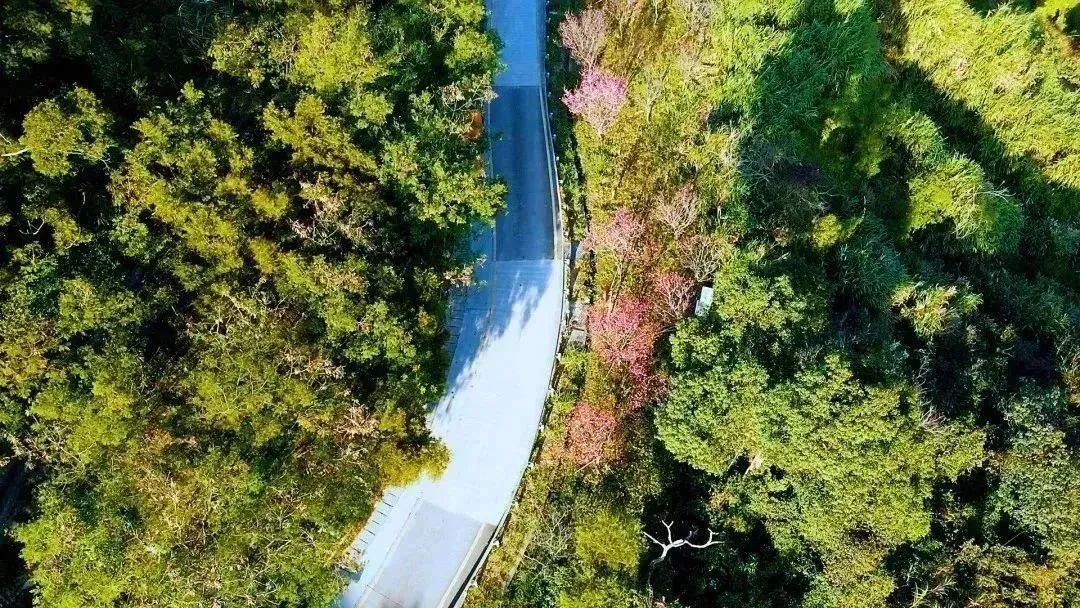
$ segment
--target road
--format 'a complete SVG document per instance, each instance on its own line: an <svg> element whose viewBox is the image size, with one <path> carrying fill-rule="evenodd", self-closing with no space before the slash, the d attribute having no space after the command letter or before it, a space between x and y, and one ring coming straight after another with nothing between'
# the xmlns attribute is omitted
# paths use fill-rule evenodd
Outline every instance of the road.
<svg viewBox="0 0 1080 608"><path fill-rule="evenodd" d="M496 220L494 227L474 236L473 247L488 260L477 271L479 282L454 300L453 351L446 394L430 412L430 430L448 446L452 455L444 475L389 490L353 546L365 566L349 584L338 604L343 608L443 608L454 604L511 504L529 458L543 409L557 347L563 300L563 264L559 257L557 212L552 152L545 117L542 47L544 0L488 0L489 22L503 41L504 70L495 79L496 95L487 116L488 131L493 135L489 163L494 173L509 184L507 208Z"/></svg>

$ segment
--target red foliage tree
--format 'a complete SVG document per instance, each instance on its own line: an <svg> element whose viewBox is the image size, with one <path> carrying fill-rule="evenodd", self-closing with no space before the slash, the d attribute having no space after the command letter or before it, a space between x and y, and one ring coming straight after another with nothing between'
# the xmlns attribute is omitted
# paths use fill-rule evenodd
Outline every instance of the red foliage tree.
<svg viewBox="0 0 1080 608"><path fill-rule="evenodd" d="M587 68L594 67L599 57L606 38L608 29L606 19L602 10L594 9L588 9L580 13L568 15L558 28L562 44L581 65Z"/></svg>
<svg viewBox="0 0 1080 608"><path fill-rule="evenodd" d="M604 73L592 67L586 67L583 74L582 81L577 89L565 91L562 99L572 114L583 119L594 128L598 135L602 135L610 127L619 111L627 101L627 84L624 79Z"/></svg>

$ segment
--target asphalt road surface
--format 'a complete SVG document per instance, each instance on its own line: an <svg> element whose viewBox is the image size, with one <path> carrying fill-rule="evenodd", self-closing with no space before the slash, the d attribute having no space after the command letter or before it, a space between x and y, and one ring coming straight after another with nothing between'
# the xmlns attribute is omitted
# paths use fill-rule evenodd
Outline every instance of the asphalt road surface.
<svg viewBox="0 0 1080 608"><path fill-rule="evenodd" d="M446 396L433 406L430 416L431 431L447 445L452 455L446 472L437 480L426 479L389 491L353 546L365 567L350 583L338 604L344 608L443 608L454 604L509 506L528 461L541 416L556 352L563 297L563 262L557 258L553 161L544 117L542 69L543 0L488 0L490 23L502 39L505 70L496 77L496 95L488 114L488 130L493 136L490 163L494 173L508 183L508 205L493 229L475 235L473 245L488 260L478 271L479 282L455 301L453 354Z"/></svg>

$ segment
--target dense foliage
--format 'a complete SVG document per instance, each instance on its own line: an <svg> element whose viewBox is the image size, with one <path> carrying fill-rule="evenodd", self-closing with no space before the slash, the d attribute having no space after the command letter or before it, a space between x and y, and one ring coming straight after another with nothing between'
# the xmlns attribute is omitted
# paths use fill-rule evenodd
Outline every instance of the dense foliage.
<svg viewBox="0 0 1080 608"><path fill-rule="evenodd" d="M1076 2L928 0L606 0L574 8L557 34L581 80L566 83L580 173L564 171L571 205L587 205L592 227L584 245L594 253L589 353L564 362L577 384L555 407L562 433L550 433L541 464L549 501L526 506L520 564L510 582L490 576L479 606L624 606L985 607L1055 607L1080 605L1080 216L1080 62ZM687 285L713 289L712 306L692 315ZM689 543L670 548L664 521Z"/></svg>
<svg viewBox="0 0 1080 608"><path fill-rule="evenodd" d="M33 481L32 507L18 518L7 491L0 524L25 519L13 530L31 579L11 571L13 544L5 545L4 595L30 588L41 606L326 606L341 587L346 547L383 488L441 468L446 451L427 436L423 408L443 390L446 290L467 273L460 240L473 221L490 219L500 203L501 187L485 180L475 115L490 96L498 46L484 30L481 0L363 2L350 0L142 0L13 0L0 3L0 445L5 478Z"/></svg>

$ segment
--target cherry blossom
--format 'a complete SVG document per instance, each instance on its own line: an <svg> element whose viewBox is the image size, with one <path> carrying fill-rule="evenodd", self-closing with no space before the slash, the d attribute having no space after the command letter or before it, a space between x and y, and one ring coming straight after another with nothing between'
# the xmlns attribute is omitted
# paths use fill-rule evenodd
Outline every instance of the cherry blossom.
<svg viewBox="0 0 1080 608"><path fill-rule="evenodd" d="M571 460L581 467L598 464L611 452L610 445L615 435L619 423L612 412L593 407L583 402L578 404L570 411L567 421L566 447Z"/></svg>
<svg viewBox="0 0 1080 608"><path fill-rule="evenodd" d="M625 207L620 207L608 218L604 221L595 222L587 237L582 245L586 249L604 253L610 253L621 259L625 258L635 247L638 241L645 231L645 225L635 214Z"/></svg>
<svg viewBox="0 0 1080 608"><path fill-rule="evenodd" d="M593 349L607 365L624 368L634 377L643 377L649 373L650 363L654 342L659 333L659 328L649 314L649 307L642 299L634 297L627 297L618 299L610 311L603 310L602 307L594 307L590 315L589 324L590 338Z"/></svg>
<svg viewBox="0 0 1080 608"><path fill-rule="evenodd" d="M627 101L627 84L625 79L606 74L592 67L586 67L579 88L565 92L562 99L572 114L585 120L600 136L610 127L619 111Z"/></svg>

